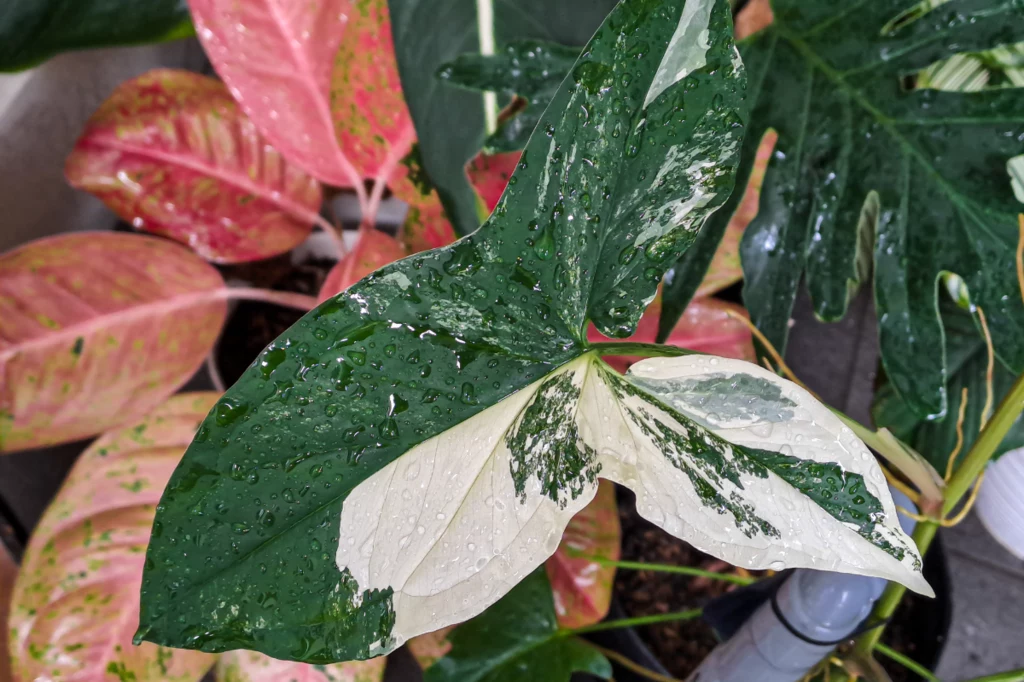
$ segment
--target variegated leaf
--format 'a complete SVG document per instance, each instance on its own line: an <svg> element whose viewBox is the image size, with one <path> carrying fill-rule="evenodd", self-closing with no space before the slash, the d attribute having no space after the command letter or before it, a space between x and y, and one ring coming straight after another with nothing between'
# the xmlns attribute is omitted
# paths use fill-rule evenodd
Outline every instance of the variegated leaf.
<svg viewBox="0 0 1024 682"><path fill-rule="evenodd" d="M133 426L117 429L102 436L80 457L32 536L13 592L10 639L15 681L54 680L157 682L198 682L215 660L203 653L168 649L149 644L136 648L131 641L138 615L137 594L141 580L145 552L157 502L166 483L204 415L218 399L214 392L177 395ZM203 538L196 537L193 546L202 546Z"/></svg>
<svg viewBox="0 0 1024 682"><path fill-rule="evenodd" d="M69 234L33 242L0 257L0 453L86 438L144 413L160 404L194 373L212 347L226 317L226 290L219 272L186 249L171 242L147 236L105 232Z"/></svg>
<svg viewBox="0 0 1024 682"><path fill-rule="evenodd" d="M277 660L256 652L243 650L235 650L221 655L218 659L216 669L217 682L379 682L383 679L386 662L386 658L379 658L368 661L352 662L321 666Z"/></svg>
<svg viewBox="0 0 1024 682"><path fill-rule="evenodd" d="M362 176L342 151L336 138L331 105L332 74L351 8L352 0L308 0L300 3L283 0L190 0L189 4L199 37L210 60L246 113L270 141L286 158L325 182L342 187L362 186Z"/></svg>
<svg viewBox="0 0 1024 682"><path fill-rule="evenodd" d="M90 119L64 169L71 184L94 194L136 228L182 241L206 259L223 263L250 261L284 253L305 240L318 217L321 195L319 182L283 158L262 136L237 106L225 86L219 81L186 71L156 70L121 85Z"/></svg>
<svg viewBox="0 0 1024 682"><path fill-rule="evenodd" d="M645 513L679 536L743 566L805 565L891 577L926 591L911 542L900 531L880 471L865 447L804 392L751 365L700 366L707 358L639 362L656 371L641 385L610 370L585 338L589 324L616 338L631 335L665 271L688 248L697 230L730 193L744 127L744 77L731 40L731 15L726 0L623 0L608 18L555 96L491 217L479 230L450 246L415 255L384 267L314 310L266 350L209 415L163 496L158 521L176 531L150 544L138 638L213 651L247 647L278 657L321 663L380 655L408 639L478 615L555 552L568 521L595 496L599 475L635 488ZM217 542L183 557L177 543L199 531ZM665 384L673 401L698 400L690 417L655 393ZM729 418L742 411L742 422L721 424L700 409L709 403ZM713 384L686 394L689 368ZM269 589L279 598L269 603L259 597ZM205 512L222 502L226 513Z"/></svg>
<svg viewBox="0 0 1024 682"><path fill-rule="evenodd" d="M0 541L0 682L11 682L11 674L9 646L9 636L10 628L9 624L10 602L17 572L17 567L12 556Z"/></svg>
<svg viewBox="0 0 1024 682"><path fill-rule="evenodd" d="M408 252L394 238L369 225L364 225L360 230L357 243L328 274L322 286L319 296L321 302L338 294L381 267L406 256Z"/></svg>

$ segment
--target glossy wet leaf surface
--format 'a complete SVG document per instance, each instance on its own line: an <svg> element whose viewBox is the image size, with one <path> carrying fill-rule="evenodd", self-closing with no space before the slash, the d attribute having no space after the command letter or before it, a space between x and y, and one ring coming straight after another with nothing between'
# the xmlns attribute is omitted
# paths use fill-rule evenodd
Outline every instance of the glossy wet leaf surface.
<svg viewBox="0 0 1024 682"><path fill-rule="evenodd" d="M417 130L423 169L438 192L457 234L467 235L479 226L475 196L466 178L465 167L481 148L485 139L483 101L481 94L446 86L436 78L437 70L461 55L480 52L475 0L389 0L397 57L405 96ZM584 45L615 5L615 0L498 0L493 3L496 41L499 49L515 41L533 39L564 45Z"/></svg>
<svg viewBox="0 0 1024 682"><path fill-rule="evenodd" d="M257 260L287 252L306 239L319 215L321 187L313 177L290 163L264 139L236 104L225 85L214 79L185 71L156 70L121 85L90 119L66 164L65 172L71 185L95 194L126 221L141 230L175 239L209 260L224 263Z"/></svg>
<svg viewBox="0 0 1024 682"><path fill-rule="evenodd" d="M133 0L77 0L73 2L62 0L5 0L3 11L0 15L0 72L25 69L61 52L89 48L148 43L187 37L194 34L185 0L148 0L144 3Z"/></svg>
<svg viewBox="0 0 1024 682"><path fill-rule="evenodd" d="M496 54L487 56L476 53L462 55L439 70L438 77L445 83L475 91L499 93L510 99L517 97L523 101L512 101L500 117L498 130L486 138L483 151L490 154L515 151L523 149L559 86L579 56L580 48L534 40L512 41Z"/></svg>
<svg viewBox="0 0 1024 682"><path fill-rule="evenodd" d="M144 558L156 505L162 490L203 417L218 398L216 393L192 393L175 396L137 423L104 434L82 454L37 527L28 546L13 594L9 636L15 680L123 680L135 682L199 682L215 658L198 652L167 649L149 643L136 648L131 641L137 618L137 598Z"/></svg>
<svg viewBox="0 0 1024 682"><path fill-rule="evenodd" d="M955 0L917 17L889 24L916 4L903 0L889 0L860 4L774 0L774 24L740 45L752 82L752 119L745 146L742 178L750 172L757 144L766 129L776 128L780 138L766 176L759 214L745 234L742 250L746 280L745 302L754 320L778 348L783 348L797 285L805 274L816 314L827 321L841 319L857 286L868 281L869 264L878 310L883 361L892 384L917 415L942 415L946 410L946 358L937 306L936 278L945 270L965 278L973 302L987 312L999 358L1014 370L1024 369L1024 308L1018 295L1013 260L1017 236L1016 216L1020 209L1007 178L1006 161L1024 151L1024 93L1019 89L989 90L968 94L927 89L906 91L901 77L959 52L974 52L1020 41L1024 36L1021 5L1013 0Z"/></svg>
<svg viewBox="0 0 1024 682"><path fill-rule="evenodd" d="M446 655L427 669L424 676L425 682L502 682L514 680L528 680L540 682L568 682L573 672L584 672L605 679L611 678L612 667L602 654L585 642L560 631L551 597L551 587L544 572L539 570L525 579L502 599L481 615L459 627L450 635L451 649Z"/></svg>
<svg viewBox="0 0 1024 682"><path fill-rule="evenodd" d="M609 333L628 334L655 291L664 269L685 249L703 218L728 196L741 134L742 82L730 40L730 17L723 2L707 20L715 39L700 51L708 64L678 82L656 76L665 52L690 51L691 46L671 41L682 15L682 2L633 0L618 7L615 28L605 27L554 100L546 134L534 137L491 220L479 232L447 248L416 255L384 268L315 310L266 350L210 416L166 492L160 519L169 533L152 545L143 594L141 638L210 650L249 647L278 657L323 662L365 657L392 647L417 629L394 631L396 619L417 611L395 608L396 590L365 587L364 567L338 568L335 557L341 549L359 554L365 543L351 545L339 536L343 503L358 485L411 449L446 433L583 353L588 318ZM556 549L561 529L548 549L533 548L538 561L503 574L489 597L476 595L461 620L476 614ZM182 560L172 539L201 534L210 549ZM388 546L397 551L406 532L391 538L390 528ZM369 514L372 507L353 503L350 510ZM407 543L419 534L413 518Z"/></svg>
<svg viewBox="0 0 1024 682"><path fill-rule="evenodd" d="M37 241L0 256L0 416L0 453L76 440L94 435L158 406L193 374L211 349L225 319L224 281L215 269L180 245L152 237L120 233L72 233Z"/></svg>

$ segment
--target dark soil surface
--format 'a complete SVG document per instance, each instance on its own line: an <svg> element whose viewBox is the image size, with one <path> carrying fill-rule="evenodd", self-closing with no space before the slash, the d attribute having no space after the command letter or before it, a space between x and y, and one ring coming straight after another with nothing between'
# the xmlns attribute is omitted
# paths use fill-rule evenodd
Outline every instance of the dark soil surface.
<svg viewBox="0 0 1024 682"><path fill-rule="evenodd" d="M716 597L737 587L725 582L647 571L619 571L615 584L615 596L628 617L676 612L703 606ZM724 573L736 570L728 564L703 553L664 532L637 515L633 495L620 490L619 506L623 537L622 560L689 566ZM673 677L684 681L719 642L711 626L698 619L645 626L637 630L641 638ZM935 606L932 601L910 594L904 601L882 640L891 647L931 668L935 665L939 648L932 634L922 641L921 632L914 629L935 620ZM922 678L883 658L882 662L894 682L916 682Z"/></svg>

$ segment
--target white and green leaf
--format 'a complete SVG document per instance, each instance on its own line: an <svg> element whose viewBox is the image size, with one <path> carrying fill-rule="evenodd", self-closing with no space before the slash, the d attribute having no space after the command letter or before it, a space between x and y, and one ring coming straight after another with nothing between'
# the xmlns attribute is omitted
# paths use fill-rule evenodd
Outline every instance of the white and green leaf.
<svg viewBox="0 0 1024 682"><path fill-rule="evenodd" d="M916 555L897 525L880 474L865 449L785 383L757 384L766 374L748 365L703 365L696 359L646 361L625 379L613 374L586 339L589 323L611 338L631 335L664 274L732 190L744 128L744 77L731 36L731 16L725 0L623 0L588 45L545 113L494 213L480 230L452 245L390 264L319 307L270 345L207 417L162 497L147 558L138 639L212 651L249 647L277 658L323 663L380 655L414 635L474 617L554 553L566 523L593 497L600 476L636 489L645 515L682 538L745 566L803 565L892 577L926 592Z"/></svg>

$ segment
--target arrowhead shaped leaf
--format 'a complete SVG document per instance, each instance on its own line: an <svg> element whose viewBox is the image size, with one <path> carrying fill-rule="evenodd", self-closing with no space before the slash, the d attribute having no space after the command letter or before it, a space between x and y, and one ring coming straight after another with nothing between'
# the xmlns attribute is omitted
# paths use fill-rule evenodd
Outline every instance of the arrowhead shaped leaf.
<svg viewBox="0 0 1024 682"><path fill-rule="evenodd" d="M598 475L636 489L643 513L677 536L744 566L806 565L894 578L927 592L912 543L899 530L880 470L863 445L807 393L748 363L700 358L644 361L625 379L605 366L584 338L590 322L609 335L630 335L666 269L684 251L707 216L729 195L743 128L743 76L731 39L731 20L725 0L625 0L613 11L557 94L491 218L480 230L452 245L389 264L310 313L263 353L208 417L165 492L157 522L175 530L151 543L142 596L140 639L213 651L246 647L278 657L321 663L383 654L413 636L475 617L553 554L569 520L595 496ZM198 532L211 543L184 556L176 544Z"/></svg>
<svg viewBox="0 0 1024 682"><path fill-rule="evenodd" d="M0 452L20 450L89 437L158 406L194 373L213 346L226 315L224 280L215 269L184 248L164 240L129 234L104 232L70 234L37 241L0 256L0 377Z"/></svg>
<svg viewBox="0 0 1024 682"><path fill-rule="evenodd" d="M3 12L0 16L0 72L26 69L63 51L119 45L131 45L184 38L193 34L185 0L148 0L142 3L131 0L85 0L68 4L59 0L5 0Z"/></svg>
<svg viewBox="0 0 1024 682"><path fill-rule="evenodd" d="M103 680L116 678L138 682L199 682L214 659L201 653L161 648L150 643L136 648L130 643L137 616L137 594L156 504L165 485L201 420L219 396L210 392L177 395L133 426L106 433L82 454L32 536L13 593L10 627L14 680L66 679Z"/></svg>
<svg viewBox="0 0 1024 682"><path fill-rule="evenodd" d="M277 660L256 652L240 650L223 653L218 659L216 669L217 682L296 682L300 680L304 682L379 682L383 679L386 659L382 657L369 661L350 662L323 666L314 666L307 664Z"/></svg>
<svg viewBox="0 0 1024 682"><path fill-rule="evenodd" d="M765 180L759 215L745 234L742 251L746 279L745 302L755 322L776 346L783 348L797 285L805 273L817 316L829 321L841 318L872 262L883 359L888 376L903 399L922 417L946 414L946 357L937 300L936 278L948 270L965 279L973 301L987 313L997 353L1014 372L1024 369L1024 312L1015 277L1016 216L1020 209L1006 176L1006 161L1024 151L1024 91L1010 88L961 93L922 89L906 91L901 78L957 53L989 49L1024 39L1021 4L1016 0L955 0L925 12L911 0L887 0L858 5L774 0L775 23L740 46L744 59L754 76L751 127L747 134L741 178L750 172L757 143L768 128L776 129L780 138ZM724 218L725 210L708 228Z"/></svg>
<svg viewBox="0 0 1024 682"><path fill-rule="evenodd" d="M499 682L503 680L519 679L534 682L568 682L573 672L586 672L606 680L611 677L612 669L606 658L590 645L560 629L551 598L551 587L543 571L538 570L512 589L507 596L475 619L459 627L450 635L451 647L447 654L425 671L424 682Z"/></svg>
<svg viewBox="0 0 1024 682"><path fill-rule="evenodd" d="M216 80L184 71L156 70L121 85L90 119L65 168L70 184L95 194L124 219L138 228L183 242L206 259L226 264L260 259L289 251L307 238L319 215L321 192L319 182L281 157L241 112L224 85Z"/></svg>

